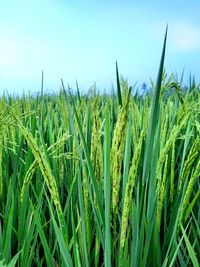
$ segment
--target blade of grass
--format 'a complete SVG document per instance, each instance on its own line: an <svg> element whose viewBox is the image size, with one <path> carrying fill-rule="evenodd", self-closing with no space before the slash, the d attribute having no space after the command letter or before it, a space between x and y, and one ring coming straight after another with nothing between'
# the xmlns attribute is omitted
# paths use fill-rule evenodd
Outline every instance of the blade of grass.
<svg viewBox="0 0 200 267"><path fill-rule="evenodd" d="M16 264L18 259L21 252L20 250L12 259L8 265L5 267L15 267Z"/></svg>
<svg viewBox="0 0 200 267"><path fill-rule="evenodd" d="M116 60L116 73L117 87L117 93L118 99L118 103L122 108L122 100L121 91L120 82L118 70L118 64Z"/></svg>
<svg viewBox="0 0 200 267"><path fill-rule="evenodd" d="M50 251L46 237L42 227L39 213L39 209L38 211L39 205L36 210L30 200L30 204L33 214L34 214L34 218L39 234L44 250L45 258L46 258L47 266L52 267L56 266L54 264L54 263L51 251Z"/></svg>
<svg viewBox="0 0 200 267"><path fill-rule="evenodd" d="M53 213L51 205L48 199L47 198L48 202L49 208L51 215L51 217L53 224L56 236L56 238L57 238L60 250L62 256L65 264L65 266L72 267L73 267L73 264L71 256L66 246L65 241L63 237L62 233L57 224Z"/></svg>
<svg viewBox="0 0 200 267"><path fill-rule="evenodd" d="M198 267L199 266L197 257L196 256L195 252L189 240L183 227L182 226L181 224L181 228L183 235L186 245L187 249L189 254L194 267Z"/></svg>
<svg viewBox="0 0 200 267"><path fill-rule="evenodd" d="M4 259L5 257L6 262L8 262L10 258L11 254L12 242L12 233L13 225L14 207L14 195L12 195L12 200L11 200L9 213L5 223L6 227L5 236L3 238L3 254L2 252Z"/></svg>
<svg viewBox="0 0 200 267"><path fill-rule="evenodd" d="M81 181L81 174L79 169L78 178L78 188L79 194L78 194L80 206L81 221L82 229L82 237L84 249L85 263L83 264L87 267L89 267L89 262L87 250L87 243L86 226L85 219L84 208L83 193Z"/></svg>
<svg viewBox="0 0 200 267"><path fill-rule="evenodd" d="M159 70L158 72L157 81L153 98L152 106L151 110L150 121L147 135L147 139L145 147L144 161L143 168L143 175L142 179L144 184L148 179L149 177L149 169L152 156L151 155L153 149L153 145L154 141L155 131L157 127L159 112L159 102L161 87L162 77L164 65L165 51L166 47L167 33L168 28L167 26L166 30L161 58Z"/></svg>
<svg viewBox="0 0 200 267"><path fill-rule="evenodd" d="M175 263L176 258L179 251L180 247L182 244L183 238L185 237L182 236L178 244L177 245L177 246L171 261L170 260L170 265L168 262L169 267L173 267ZM168 258L166 258L162 267L167 266L167 264L166 266L167 262ZM186 228L188 228L190 222L189 222Z"/></svg>

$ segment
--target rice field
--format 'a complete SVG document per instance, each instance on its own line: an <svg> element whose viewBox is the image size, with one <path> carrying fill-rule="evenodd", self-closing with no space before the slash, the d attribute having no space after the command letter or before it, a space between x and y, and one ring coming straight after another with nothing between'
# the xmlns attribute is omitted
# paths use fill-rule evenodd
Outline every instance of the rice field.
<svg viewBox="0 0 200 267"><path fill-rule="evenodd" d="M98 94L95 90L89 94L82 95L78 87L76 93L71 94L62 81L62 90L56 95L39 94L35 96L14 97L5 95L0 98L0 266L17 266L21 267L44 266L156 266L199 266L200 240L199 178L200 174L200 86L193 81L184 89L174 75L168 76L164 70L164 64L166 37L165 38L157 80L152 86L152 93L142 95L134 94L127 81L119 78L118 69L116 64L117 89L116 94Z"/></svg>

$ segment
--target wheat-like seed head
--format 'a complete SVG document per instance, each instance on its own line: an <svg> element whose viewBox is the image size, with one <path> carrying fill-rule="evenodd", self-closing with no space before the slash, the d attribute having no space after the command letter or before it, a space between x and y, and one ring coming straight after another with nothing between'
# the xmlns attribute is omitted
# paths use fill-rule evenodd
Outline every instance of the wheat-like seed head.
<svg viewBox="0 0 200 267"><path fill-rule="evenodd" d="M179 125L174 126L174 127L170 136L165 145L161 151L157 167L156 174L157 172L158 187L160 186L160 182L159 179L162 167L165 160L166 156L168 153L173 143L176 139L180 132L180 131L182 128L186 123L188 121L189 115L186 115L182 120Z"/></svg>
<svg viewBox="0 0 200 267"><path fill-rule="evenodd" d="M20 200L23 201L24 197L24 196L26 189L30 183L30 182L35 171L38 165L38 163L36 159L35 159L31 165L30 166L28 170L24 179L24 181L22 187L20 196Z"/></svg>
<svg viewBox="0 0 200 267"><path fill-rule="evenodd" d="M183 219L183 216L190 199L193 189L194 186L200 173L200 159L199 159L197 164L195 170L193 169L192 175L187 186L187 187L184 197L181 207L179 218L179 226L180 226Z"/></svg>
<svg viewBox="0 0 200 267"><path fill-rule="evenodd" d="M48 188L52 199L54 203L58 213L61 218L62 216L62 210L60 202L59 196L55 179L52 174L50 168L43 155L34 138L31 133L29 133L27 129L24 127L19 119L15 114L11 108L10 110L13 117L16 121L19 128L26 140L31 149L33 154L35 157L36 161L37 161L44 178L46 184Z"/></svg>
<svg viewBox="0 0 200 267"><path fill-rule="evenodd" d="M175 140L172 144L172 150L171 163L171 167L170 182L170 198L171 202L173 202L174 192L174 181L175 165Z"/></svg>
<svg viewBox="0 0 200 267"><path fill-rule="evenodd" d="M166 189L166 185L167 171L168 157L168 153L166 156L164 167L163 177L161 178L160 176L161 183L161 187L160 185L158 193L157 208L157 213L156 218L158 229L160 229L161 219L162 210L163 206L163 202L165 197Z"/></svg>
<svg viewBox="0 0 200 267"><path fill-rule="evenodd" d="M130 90L127 94L125 104L121 109L119 114L118 117L113 136L113 138L111 150L111 168L112 188L112 209L113 213L116 213L116 208L118 203L118 199L119 189L121 178L121 168L123 157L124 148L125 142L125 131L128 118L128 114L130 97Z"/></svg>
<svg viewBox="0 0 200 267"><path fill-rule="evenodd" d="M132 196L133 190L135 184L135 180L137 172L139 162L142 148L143 141L145 134L146 131L147 130L143 129L140 136L137 147L136 147L134 155L132 159L131 167L130 167L128 179L126 186L125 193L123 209L122 216L121 227L121 231L120 244L121 248L124 248L125 241L127 228L128 223L128 219L130 206L132 200Z"/></svg>
<svg viewBox="0 0 200 267"><path fill-rule="evenodd" d="M182 188L182 187L184 180L188 175L195 160L198 156L200 152L200 138L196 138L191 148L186 161L184 162L184 166L181 175L179 185L179 192Z"/></svg>

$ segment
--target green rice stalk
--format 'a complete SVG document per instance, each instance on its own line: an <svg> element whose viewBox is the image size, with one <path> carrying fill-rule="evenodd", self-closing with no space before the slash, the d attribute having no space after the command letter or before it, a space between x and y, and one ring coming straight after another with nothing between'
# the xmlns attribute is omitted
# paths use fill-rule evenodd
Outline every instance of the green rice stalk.
<svg viewBox="0 0 200 267"><path fill-rule="evenodd" d="M96 100L93 106L93 125L91 141L91 160L93 164L95 175L96 178L99 179L103 189L104 182L103 179L103 159L102 154L103 156L101 140L102 132L102 128L98 111L97 106L98 103L96 98Z"/></svg>
<svg viewBox="0 0 200 267"><path fill-rule="evenodd" d="M91 235L90 218L90 208L89 197L89 193L87 185L87 178L86 176L88 175L87 170L87 166L85 161L85 168L83 170L83 193L84 211L85 216L86 232L87 244L88 254L89 254L91 243Z"/></svg>
<svg viewBox="0 0 200 267"><path fill-rule="evenodd" d="M152 212L152 205L153 193L155 185L155 181L154 176L150 175L151 164L150 160L152 157L153 146L157 146L157 145L154 139L157 130L159 126L160 116L160 95L162 79L164 64L166 45L168 27L167 25L166 29L163 46L160 63L155 90L154 89L153 95L149 123L144 154L143 172L143 176L142 179L144 185L150 178L149 184L150 183L149 199L148 204L148 218L150 215L150 209Z"/></svg>
<svg viewBox="0 0 200 267"><path fill-rule="evenodd" d="M176 139L180 132L180 131L185 124L187 123L189 116L190 115L186 115L182 120L179 125L174 126L173 130L172 131L170 136L165 145L161 151L157 167L157 172L156 170L157 175L158 187L158 189L160 185L160 181L159 178L161 174L162 167L165 160L166 156L168 153L173 143Z"/></svg>
<svg viewBox="0 0 200 267"><path fill-rule="evenodd" d="M65 133L60 137L58 139L55 143L50 146L49 145L48 151L52 151L50 155L57 152L58 149L59 151L59 148L64 146L65 141L66 141L72 136L67 132Z"/></svg>
<svg viewBox="0 0 200 267"><path fill-rule="evenodd" d="M59 217L62 218L62 210L58 193L55 179L52 174L49 166L35 140L31 133L29 133L27 129L24 127L19 118L15 115L14 111L10 108L11 113L13 117L16 121L19 128L21 132L22 133L31 149L34 156L38 163L43 176L46 184L49 190L50 194L58 213Z"/></svg>
<svg viewBox="0 0 200 267"><path fill-rule="evenodd" d="M24 197L24 196L26 189L30 183L30 182L35 171L38 165L38 162L36 158L33 163L30 166L25 176L21 191L20 198L22 202ZM47 150L48 151L52 151L50 155L54 154L55 153L57 148L55 147L58 147L58 149L64 145L64 141L69 139L71 136L67 133L66 133L60 138L59 138L57 142L50 146ZM63 157L66 158L71 159L72 157L71 155L67 153L68 154L60 154L58 158L58 159ZM56 158L55 156L54 158Z"/></svg>
<svg viewBox="0 0 200 267"><path fill-rule="evenodd" d="M79 156L77 143L76 142L74 137L73 143L73 147L72 149L74 157L78 158ZM73 174L75 175L78 165L78 162L77 161L73 161ZM83 107L83 102L81 102L81 106L80 104L78 111L78 116L81 117L81 115ZM76 120L74 123L74 125L75 131L77 135L78 136L79 136L78 131L78 125Z"/></svg>
<svg viewBox="0 0 200 267"><path fill-rule="evenodd" d="M122 214L121 225L121 229L120 246L123 250L125 244L127 227L128 225L128 221L130 206L132 199L133 187L134 189L136 174L137 174L138 166L140 158L142 147L143 141L146 131L143 129L141 133L140 137L138 141L138 144L135 150L134 157L133 155L131 166L129 172L128 180L126 186L124 201L123 209Z"/></svg>
<svg viewBox="0 0 200 267"><path fill-rule="evenodd" d="M184 164L183 171L182 171L180 180L179 185L179 191L181 190L183 185L184 179L185 178L187 177L195 160L198 156L200 152L200 138L196 138L192 146L188 155L187 159Z"/></svg>
<svg viewBox="0 0 200 267"><path fill-rule="evenodd" d="M124 106L122 107L118 117L114 131L112 144L111 151L111 167L112 187L112 210L116 215L116 208L118 204L119 196L119 190L121 178L121 168L122 164L123 156L125 141L125 132L128 119L128 114L131 89L127 94Z"/></svg>
<svg viewBox="0 0 200 267"><path fill-rule="evenodd" d="M117 84L117 88L118 102L121 107L122 107L122 101L121 90L119 77L118 68L118 64L116 61L116 74Z"/></svg>
<svg viewBox="0 0 200 267"><path fill-rule="evenodd" d="M139 128L141 127L142 115L140 111L138 106L135 101L132 102L132 106L135 122L136 120L136 128L140 129Z"/></svg>
<svg viewBox="0 0 200 267"><path fill-rule="evenodd" d="M161 181L162 179L161 185L158 192L157 210L156 220L157 222L158 229L160 230L161 221L161 217L163 206L163 202L165 197L166 191L166 186L167 172L168 156L168 154L167 153L165 160L164 169L163 178L160 178Z"/></svg>
<svg viewBox="0 0 200 267"><path fill-rule="evenodd" d="M58 178L59 182L59 186L61 186L63 181L64 169L64 164L62 154L63 156L65 155L64 151L65 143L65 138L62 138L62 135L60 139L60 135L62 134L62 130L61 127L59 133L58 138L59 142L57 147L56 148L56 154L58 157L58 164L59 176ZM67 132L67 137L68 139L69 135Z"/></svg>
<svg viewBox="0 0 200 267"><path fill-rule="evenodd" d="M191 195L192 195L193 188L196 182L200 175L200 159L199 159L197 164L195 170L193 169L192 175L190 179L185 193L181 207L179 218L179 228L181 224L182 223L185 211L189 203ZM200 191L200 189L197 190Z"/></svg>
<svg viewBox="0 0 200 267"><path fill-rule="evenodd" d="M161 138L162 144L161 144L162 146L165 141L167 137L168 129L168 123L169 117L168 112L165 117L164 123L163 124L163 128L161 125ZM165 112L165 111L166 110L162 111Z"/></svg>
<svg viewBox="0 0 200 267"><path fill-rule="evenodd" d="M137 144L137 141L140 135L140 131L142 120L142 115L136 103L135 102L134 100L131 106L132 108L132 114L134 114L133 119L133 123L134 121L133 126L133 143L136 148Z"/></svg>
<svg viewBox="0 0 200 267"><path fill-rule="evenodd" d="M36 169L38 165L38 160L37 162L36 158L30 166L25 176L21 191L20 196L21 203L23 201L24 197L24 196L26 189L30 183L31 180L33 175L34 174Z"/></svg>
<svg viewBox="0 0 200 267"><path fill-rule="evenodd" d="M170 199L171 203L173 202L174 192L174 183L175 167L175 140L172 144L172 150L171 163L171 167L170 182Z"/></svg>
<svg viewBox="0 0 200 267"><path fill-rule="evenodd" d="M195 126L199 134L200 134L200 124L196 118L195 120Z"/></svg>

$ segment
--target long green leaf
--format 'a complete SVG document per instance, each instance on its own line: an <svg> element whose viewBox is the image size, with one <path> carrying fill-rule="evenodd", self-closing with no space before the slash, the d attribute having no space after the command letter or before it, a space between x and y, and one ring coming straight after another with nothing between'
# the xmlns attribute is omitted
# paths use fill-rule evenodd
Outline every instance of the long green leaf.
<svg viewBox="0 0 200 267"><path fill-rule="evenodd" d="M183 227L181 225L181 228L183 235L186 245L187 249L189 254L194 267L198 267L199 266L197 257L193 248L189 240Z"/></svg>
<svg viewBox="0 0 200 267"><path fill-rule="evenodd" d="M161 87L163 70L164 66L165 51L166 47L167 33L168 28L167 26L166 30L161 58L160 65L157 78L157 81L154 94L153 97L150 117L150 121L147 135L147 139L145 149L144 159L143 168L143 175L142 179L144 184L148 179L150 170L150 165L152 157L151 155L153 148L155 133L157 126L158 122L159 110L159 102Z"/></svg>
<svg viewBox="0 0 200 267"><path fill-rule="evenodd" d="M65 265L69 267L73 267L73 264L71 256L66 246L65 241L63 237L63 235L56 222L52 209L51 205L48 199L49 209L51 214L51 218L53 223L54 228L58 242L62 257L63 257Z"/></svg>
<svg viewBox="0 0 200 267"><path fill-rule="evenodd" d="M119 76L118 69L118 64L116 60L116 74L117 86L117 90L118 102L121 107L122 107L122 100L121 89Z"/></svg>
<svg viewBox="0 0 200 267"><path fill-rule="evenodd" d="M51 251L50 251L46 237L43 229L41 223L40 215L39 214L37 209L36 211L32 203L30 201L31 208L33 212L34 216L35 223L36 223L39 234L44 250L46 260L47 264L49 267L53 267L55 266L54 263Z"/></svg>

